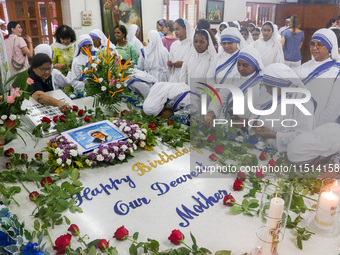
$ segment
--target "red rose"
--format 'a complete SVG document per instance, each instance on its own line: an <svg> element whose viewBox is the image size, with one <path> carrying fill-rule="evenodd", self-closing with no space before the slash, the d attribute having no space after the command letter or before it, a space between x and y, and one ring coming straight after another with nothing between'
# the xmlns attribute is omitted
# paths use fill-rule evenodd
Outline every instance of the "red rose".
<svg viewBox="0 0 340 255"><path fill-rule="evenodd" d="M36 159L38 160L42 160L42 153L36 153L35 156Z"/></svg>
<svg viewBox="0 0 340 255"><path fill-rule="evenodd" d="M236 201L232 195L228 194L226 195L225 196L223 200L223 204L227 206L233 206L235 202Z"/></svg>
<svg viewBox="0 0 340 255"><path fill-rule="evenodd" d="M79 227L75 224L71 224L69 228L68 227L68 231L70 231L72 235L77 236L79 236L80 232Z"/></svg>
<svg viewBox="0 0 340 255"><path fill-rule="evenodd" d="M118 240L122 240L129 234L127 229L123 226L119 228L118 228L114 234L113 238L116 238Z"/></svg>
<svg viewBox="0 0 340 255"><path fill-rule="evenodd" d="M41 186L44 187L45 187L46 184L51 184L52 183L52 179L49 177L45 177L43 178L42 178L41 182Z"/></svg>
<svg viewBox="0 0 340 255"><path fill-rule="evenodd" d="M15 152L13 148L11 148L7 149L4 153L4 154L6 157L10 157L14 155Z"/></svg>
<svg viewBox="0 0 340 255"><path fill-rule="evenodd" d="M215 136L211 134L207 139L208 142L211 142L215 140Z"/></svg>
<svg viewBox="0 0 340 255"><path fill-rule="evenodd" d="M215 148L215 152L221 154L223 152L224 148L220 145L219 145Z"/></svg>
<svg viewBox="0 0 340 255"><path fill-rule="evenodd" d="M178 245L179 243L180 245L180 241L183 241L185 237L179 230L173 230L171 234L168 238L168 240L169 240L173 243Z"/></svg>
<svg viewBox="0 0 340 255"><path fill-rule="evenodd" d="M59 119L59 117L58 116L54 116L53 119L54 122L56 123Z"/></svg>
<svg viewBox="0 0 340 255"><path fill-rule="evenodd" d="M59 120L63 122L67 121L66 120L66 116L65 115L61 115L60 117L59 115Z"/></svg>
<svg viewBox="0 0 340 255"><path fill-rule="evenodd" d="M73 111L78 111L79 108L77 107L79 106L73 105L72 108Z"/></svg>
<svg viewBox="0 0 340 255"><path fill-rule="evenodd" d="M256 173L255 173L257 178L263 178L264 176L264 174L262 168L258 168L260 169L257 169Z"/></svg>
<svg viewBox="0 0 340 255"><path fill-rule="evenodd" d="M44 122L49 123L52 121L47 117L43 117L41 120L41 122Z"/></svg>
<svg viewBox="0 0 340 255"><path fill-rule="evenodd" d="M12 169L13 168L11 163L9 162L6 163L6 168L8 169Z"/></svg>
<svg viewBox="0 0 340 255"><path fill-rule="evenodd" d="M167 122L168 127L169 126L173 125L174 121L175 120L171 120Z"/></svg>
<svg viewBox="0 0 340 255"><path fill-rule="evenodd" d="M54 249L57 250L57 255L61 255L65 253L66 247L68 247L70 245L70 241L72 236L69 234L65 234L67 235L62 235L56 239Z"/></svg>
<svg viewBox="0 0 340 255"><path fill-rule="evenodd" d="M84 110L79 110L78 112L78 116L81 117L84 115Z"/></svg>
<svg viewBox="0 0 340 255"><path fill-rule="evenodd" d="M150 124L149 122L148 128L150 128L153 132L156 128L157 129L158 126L151 122Z"/></svg>
<svg viewBox="0 0 340 255"><path fill-rule="evenodd" d="M136 123L140 128L141 126L141 124L137 123Z"/></svg>
<svg viewBox="0 0 340 255"><path fill-rule="evenodd" d="M26 160L28 159L28 155L24 153L21 154L21 159Z"/></svg>
<svg viewBox="0 0 340 255"><path fill-rule="evenodd" d="M34 201L38 198L39 194L37 191L34 191L29 194L29 199L32 201Z"/></svg>
<svg viewBox="0 0 340 255"><path fill-rule="evenodd" d="M108 241L104 239L102 239L98 242L97 246L101 251L105 251L109 246Z"/></svg>
<svg viewBox="0 0 340 255"><path fill-rule="evenodd" d="M120 112L120 116L124 116L127 111L128 110L124 110Z"/></svg>
<svg viewBox="0 0 340 255"><path fill-rule="evenodd" d="M218 156L216 154L212 153L209 157L210 160L216 161Z"/></svg>
<svg viewBox="0 0 340 255"><path fill-rule="evenodd" d="M236 179L233 185L233 189L234 191L238 191L243 190L244 186L244 183L241 181L237 179Z"/></svg>
<svg viewBox="0 0 340 255"><path fill-rule="evenodd" d="M241 171L239 172L238 173L236 178L241 181L244 181L246 177L245 173Z"/></svg>
<svg viewBox="0 0 340 255"><path fill-rule="evenodd" d="M89 116L85 116L84 121L86 122L90 122L91 121L91 117Z"/></svg>
<svg viewBox="0 0 340 255"><path fill-rule="evenodd" d="M16 125L14 121L10 120L8 120L5 122L5 126L9 128L12 128L16 126L14 125Z"/></svg>
<svg viewBox="0 0 340 255"><path fill-rule="evenodd" d="M270 172L274 170L275 165L277 165L277 163L274 159L270 159L268 163L268 168Z"/></svg>
<svg viewBox="0 0 340 255"><path fill-rule="evenodd" d="M267 160L269 157L267 153L263 151L262 151L259 157L260 160Z"/></svg>

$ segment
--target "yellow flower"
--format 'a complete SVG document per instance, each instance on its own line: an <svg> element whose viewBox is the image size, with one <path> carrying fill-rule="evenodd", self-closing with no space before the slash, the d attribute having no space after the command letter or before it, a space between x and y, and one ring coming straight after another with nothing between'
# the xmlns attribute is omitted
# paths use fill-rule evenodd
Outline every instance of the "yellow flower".
<svg viewBox="0 0 340 255"><path fill-rule="evenodd" d="M145 145L144 149L148 151L152 151L153 149L153 147L151 146Z"/></svg>
<svg viewBox="0 0 340 255"><path fill-rule="evenodd" d="M64 171L63 167L59 167L54 171L58 174L59 174L63 171Z"/></svg>

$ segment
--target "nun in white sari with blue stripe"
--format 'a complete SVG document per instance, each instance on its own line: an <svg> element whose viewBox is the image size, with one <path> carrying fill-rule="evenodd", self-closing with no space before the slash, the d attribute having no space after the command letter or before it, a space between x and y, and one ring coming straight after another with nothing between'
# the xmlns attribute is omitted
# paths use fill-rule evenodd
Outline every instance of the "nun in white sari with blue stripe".
<svg viewBox="0 0 340 255"><path fill-rule="evenodd" d="M80 36L79 36L77 40L77 43L71 69L68 74L67 76L68 80L73 88L76 89L80 89L84 88L84 75L80 72L83 72L83 67L87 65L89 63L88 56L83 52L82 48L85 47L94 55L96 54L93 50L92 52L93 43L92 39L88 34L84 34Z"/></svg>
<svg viewBox="0 0 340 255"><path fill-rule="evenodd" d="M262 73L264 69L264 66L261 60L261 57L259 53L255 48L249 46L242 49L239 53L237 59L237 68L238 72L235 74L233 79L230 79L230 83L240 88L247 99L248 88L252 88L252 96L255 108L260 106L261 104L270 100L270 96L265 90L263 86L260 86L262 79ZM208 107L208 112L206 118L205 125L210 128L212 123L212 121L215 117L225 119L230 119L231 117L241 119L248 119L251 114L248 107L244 107L245 110L244 115L233 116L233 100L232 93L227 89L222 88L218 93L220 96L222 102L222 106L211 101ZM219 102L218 100L215 95L215 101Z"/></svg>
<svg viewBox="0 0 340 255"><path fill-rule="evenodd" d="M315 126L317 127L324 124L339 122L340 110L340 90L339 65L338 44L336 36L330 29L320 29L313 34L310 43L310 48L313 58L309 61L305 63L297 69L297 74L317 102L317 106L315 114Z"/></svg>
<svg viewBox="0 0 340 255"><path fill-rule="evenodd" d="M180 83L160 82L155 84L151 89L149 94L145 100L143 106L144 112L148 115L152 115L156 116L160 115L164 118L169 118L172 114L179 115L189 115L198 112L200 105L200 100L199 95L190 91L190 87L184 83Z"/></svg>
<svg viewBox="0 0 340 255"><path fill-rule="evenodd" d="M253 126L262 126L260 127L254 127L250 130L250 134L253 132L275 150L279 152L286 152L288 144L293 141L295 137L304 132L309 132L313 129L315 104L312 98L307 102L301 104L308 112L302 112L301 108L296 106L295 104L286 104L286 114L283 116L281 105L282 88L299 88L306 89L303 84L292 69L284 64L279 63L275 63L266 67L263 76L263 83L266 87L268 93L273 95L273 101L266 103L261 106L261 110L274 111L268 115L261 115L259 116L253 115L251 119L259 119L255 122L251 122ZM302 100L307 95L297 92L292 92L290 93L286 93L285 97L290 100ZM277 104L273 103L277 100Z"/></svg>
<svg viewBox="0 0 340 255"><path fill-rule="evenodd" d="M237 73L236 63L238 54L241 49L247 46L247 44L238 29L234 27L228 27L223 30L221 34L221 44L224 50L220 53L217 56L214 60L214 64L211 67L208 73L209 78L213 77L214 83L217 84L222 84L226 82L226 79L231 78Z"/></svg>

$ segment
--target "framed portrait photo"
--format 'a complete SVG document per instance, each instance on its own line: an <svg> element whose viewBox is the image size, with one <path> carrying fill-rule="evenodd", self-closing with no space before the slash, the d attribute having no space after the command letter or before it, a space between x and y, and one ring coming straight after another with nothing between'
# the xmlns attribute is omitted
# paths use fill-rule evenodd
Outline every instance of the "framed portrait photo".
<svg viewBox="0 0 340 255"><path fill-rule="evenodd" d="M223 21L224 11L224 0L207 0L206 14L206 18L210 23L215 24L220 23Z"/></svg>
<svg viewBox="0 0 340 255"><path fill-rule="evenodd" d="M127 135L118 129L118 127L111 122L107 120L105 120L88 125L69 130L61 133L67 140L71 141L77 145L80 152L85 153L89 152L95 149L100 145L106 145L110 143L116 142L127 139L128 137Z"/></svg>
<svg viewBox="0 0 340 255"><path fill-rule="evenodd" d="M143 35L142 28L142 11L141 0L100 0L100 4L102 20L103 32L111 41L115 43L114 31L114 27L118 25L124 25L128 31L128 25L135 24L139 27L139 31L136 35L137 38L142 39Z"/></svg>

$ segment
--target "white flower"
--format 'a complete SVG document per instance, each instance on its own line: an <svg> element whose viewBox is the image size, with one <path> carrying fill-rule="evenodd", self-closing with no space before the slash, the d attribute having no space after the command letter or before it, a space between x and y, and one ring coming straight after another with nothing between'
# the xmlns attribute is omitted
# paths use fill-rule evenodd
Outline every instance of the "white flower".
<svg viewBox="0 0 340 255"><path fill-rule="evenodd" d="M98 149L94 149L96 150L93 150L93 153L97 154L99 150Z"/></svg>
<svg viewBox="0 0 340 255"><path fill-rule="evenodd" d="M126 156L124 155L126 154L120 154L118 157L118 158L120 161L124 160Z"/></svg>
<svg viewBox="0 0 340 255"><path fill-rule="evenodd" d="M124 87L127 87L127 83L123 82L125 83L123 83Z"/></svg>
<svg viewBox="0 0 340 255"><path fill-rule="evenodd" d="M258 149L261 150L264 150L265 146L265 143L262 141L257 142L254 146Z"/></svg>
<svg viewBox="0 0 340 255"><path fill-rule="evenodd" d="M115 158L115 154L114 153L110 153L109 155L113 160Z"/></svg>
<svg viewBox="0 0 340 255"><path fill-rule="evenodd" d="M102 86L101 89L101 91L106 91L107 90L106 86Z"/></svg>
<svg viewBox="0 0 340 255"><path fill-rule="evenodd" d="M130 143L134 142L130 139L127 139L128 144L129 143Z"/></svg>
<svg viewBox="0 0 340 255"><path fill-rule="evenodd" d="M71 95L70 93L70 98L73 99L77 98L76 97L76 95L72 93Z"/></svg>
<svg viewBox="0 0 340 255"><path fill-rule="evenodd" d="M6 131L5 127L1 127L0 129L0 133L5 133Z"/></svg>
<svg viewBox="0 0 340 255"><path fill-rule="evenodd" d="M2 120L6 120L7 119L7 115L2 115L1 118Z"/></svg>
<svg viewBox="0 0 340 255"><path fill-rule="evenodd" d="M78 154L77 150L72 149L71 151L70 149L70 155L74 157L76 157Z"/></svg>
<svg viewBox="0 0 340 255"><path fill-rule="evenodd" d="M137 140L140 136L138 133L135 133L134 136Z"/></svg>
<svg viewBox="0 0 340 255"><path fill-rule="evenodd" d="M118 151L120 149L116 146L113 146L114 151Z"/></svg>
<svg viewBox="0 0 340 255"><path fill-rule="evenodd" d="M119 77L123 76L121 75L123 74L119 73Z"/></svg>
<svg viewBox="0 0 340 255"><path fill-rule="evenodd" d="M235 141L242 143L244 139L242 136L239 136L235 138Z"/></svg>
<svg viewBox="0 0 340 255"><path fill-rule="evenodd" d="M58 153L59 158L60 157L64 154L64 150L61 149Z"/></svg>
<svg viewBox="0 0 340 255"><path fill-rule="evenodd" d="M88 166L91 166L92 165L92 161L88 159L85 160L85 161Z"/></svg>
<svg viewBox="0 0 340 255"><path fill-rule="evenodd" d="M17 116L12 114L9 116L9 119L13 121L17 119Z"/></svg>
<svg viewBox="0 0 340 255"><path fill-rule="evenodd" d="M99 78L98 77L99 83L103 82L103 78Z"/></svg>
<svg viewBox="0 0 340 255"><path fill-rule="evenodd" d="M125 132L128 132L132 129L130 127L126 126L124 129Z"/></svg>
<svg viewBox="0 0 340 255"><path fill-rule="evenodd" d="M67 165L71 165L72 161L71 159L67 159L66 162Z"/></svg>
<svg viewBox="0 0 340 255"><path fill-rule="evenodd" d="M133 154L133 149L131 148L129 148L131 154Z"/></svg>
<svg viewBox="0 0 340 255"><path fill-rule="evenodd" d="M103 155L108 155L109 154L107 149L103 149L102 152Z"/></svg>
<svg viewBox="0 0 340 255"><path fill-rule="evenodd" d="M143 128L142 131L143 133L147 133L147 130Z"/></svg>
<svg viewBox="0 0 340 255"><path fill-rule="evenodd" d="M98 154L96 158L98 161L103 161L104 159L104 157L102 155Z"/></svg>
<svg viewBox="0 0 340 255"><path fill-rule="evenodd" d="M122 145L121 148L123 151L126 151L128 147L126 145Z"/></svg>
<svg viewBox="0 0 340 255"><path fill-rule="evenodd" d="M142 148L145 147L146 144L143 140L142 142L141 140L140 145Z"/></svg>
<svg viewBox="0 0 340 255"><path fill-rule="evenodd" d="M0 119L0 125L3 125L4 123L4 121Z"/></svg>
<svg viewBox="0 0 340 255"><path fill-rule="evenodd" d="M88 71L88 67L85 67L83 71L85 72Z"/></svg>
<svg viewBox="0 0 340 255"><path fill-rule="evenodd" d="M55 150L55 153L58 154L61 150L58 146Z"/></svg>
<svg viewBox="0 0 340 255"><path fill-rule="evenodd" d="M121 88L121 85L118 83L116 86L118 89Z"/></svg>
<svg viewBox="0 0 340 255"><path fill-rule="evenodd" d="M137 145L135 144L133 144L133 149L136 150L137 149Z"/></svg>
<svg viewBox="0 0 340 255"><path fill-rule="evenodd" d="M59 157L56 161L57 164L60 165L62 164L62 159L60 158Z"/></svg>
<svg viewBox="0 0 340 255"><path fill-rule="evenodd" d="M97 65L96 63L92 63L91 65L94 69L95 67L96 69Z"/></svg>
<svg viewBox="0 0 340 255"><path fill-rule="evenodd" d="M140 139L145 140L146 138L147 137L143 134L141 134L140 137Z"/></svg>

